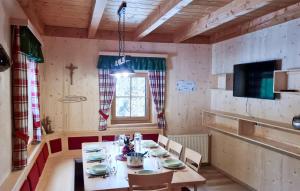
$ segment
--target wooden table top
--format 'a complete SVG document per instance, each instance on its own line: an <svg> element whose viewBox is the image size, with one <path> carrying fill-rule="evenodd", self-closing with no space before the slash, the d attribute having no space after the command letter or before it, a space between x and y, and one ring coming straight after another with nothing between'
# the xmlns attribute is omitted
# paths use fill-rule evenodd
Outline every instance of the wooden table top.
<svg viewBox="0 0 300 191"><path fill-rule="evenodd" d="M144 164L143 168L128 168L126 161L115 160L115 156L119 154L122 148L116 144L112 142L95 142L93 143L83 143L82 148L83 167L84 179L84 184L85 190L104 190L108 191L117 190L129 190L128 179L128 173L135 173L138 171L143 169L148 170L155 170L161 172L171 171L163 167L159 168L157 164L161 159L155 157L149 156L144 159ZM94 152L85 152L86 147L92 145L97 145L104 150L100 151L112 156L112 166L116 166L117 172L115 175L111 175L105 178L97 177L89 178L89 176L86 172L87 168L88 168L94 165L99 164L99 162L95 162L93 163L87 162L87 157ZM179 188L183 186L187 186L200 185L205 183L206 179L187 166L183 169L179 170L175 170L173 175L172 186L174 189ZM142 148L142 152L150 149Z"/></svg>

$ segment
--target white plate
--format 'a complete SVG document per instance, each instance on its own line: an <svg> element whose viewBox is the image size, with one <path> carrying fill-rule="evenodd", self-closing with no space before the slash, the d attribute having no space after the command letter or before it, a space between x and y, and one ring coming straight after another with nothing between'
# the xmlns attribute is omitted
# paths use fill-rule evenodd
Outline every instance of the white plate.
<svg viewBox="0 0 300 191"><path fill-rule="evenodd" d="M106 165L100 164L96 165L95 165L87 169L86 172L91 175L103 175L107 174L108 169Z"/></svg>

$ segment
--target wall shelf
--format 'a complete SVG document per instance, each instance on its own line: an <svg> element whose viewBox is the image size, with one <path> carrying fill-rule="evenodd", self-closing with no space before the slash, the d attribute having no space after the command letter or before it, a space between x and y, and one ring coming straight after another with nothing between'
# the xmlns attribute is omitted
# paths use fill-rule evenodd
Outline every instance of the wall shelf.
<svg viewBox="0 0 300 191"><path fill-rule="evenodd" d="M218 90L223 90L232 91L233 89L233 73L222 73L224 74L219 74L213 75L213 84L211 88L209 89Z"/></svg>
<svg viewBox="0 0 300 191"><path fill-rule="evenodd" d="M300 159L300 131L293 128L290 124L256 118L226 112L216 111L211 110L211 111L202 111L203 125L213 130L236 137L251 143L256 144L275 151L288 155L295 158Z"/></svg>
<svg viewBox="0 0 300 191"><path fill-rule="evenodd" d="M300 79L300 69L296 69L292 70L287 70L281 71L283 70L278 70L274 72L274 88L273 86L274 93L281 93L296 94L300 94L300 84L298 83Z"/></svg>

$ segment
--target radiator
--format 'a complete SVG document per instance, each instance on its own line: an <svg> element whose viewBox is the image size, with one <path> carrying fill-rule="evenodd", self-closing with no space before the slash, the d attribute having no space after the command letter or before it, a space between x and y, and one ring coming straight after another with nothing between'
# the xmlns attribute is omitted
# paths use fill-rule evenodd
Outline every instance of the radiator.
<svg viewBox="0 0 300 191"><path fill-rule="evenodd" d="M187 147L195 151L199 152L202 156L202 163L208 163L209 161L209 135L207 134L194 134L192 135L169 135L168 137L169 139L177 142L183 145L183 152L182 157L184 154L184 148Z"/></svg>

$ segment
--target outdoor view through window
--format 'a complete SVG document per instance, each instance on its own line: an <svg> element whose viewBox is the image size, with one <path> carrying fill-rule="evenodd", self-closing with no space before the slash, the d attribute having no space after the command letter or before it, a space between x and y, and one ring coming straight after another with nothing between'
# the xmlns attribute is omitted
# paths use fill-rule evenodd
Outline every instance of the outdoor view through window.
<svg viewBox="0 0 300 191"><path fill-rule="evenodd" d="M113 121L121 120L127 122L139 122L137 121L143 122L149 119L148 114L149 116L148 91L148 79L146 74L138 74L131 76L127 77L123 77L117 78L116 84L116 88L115 97L113 108Z"/></svg>

